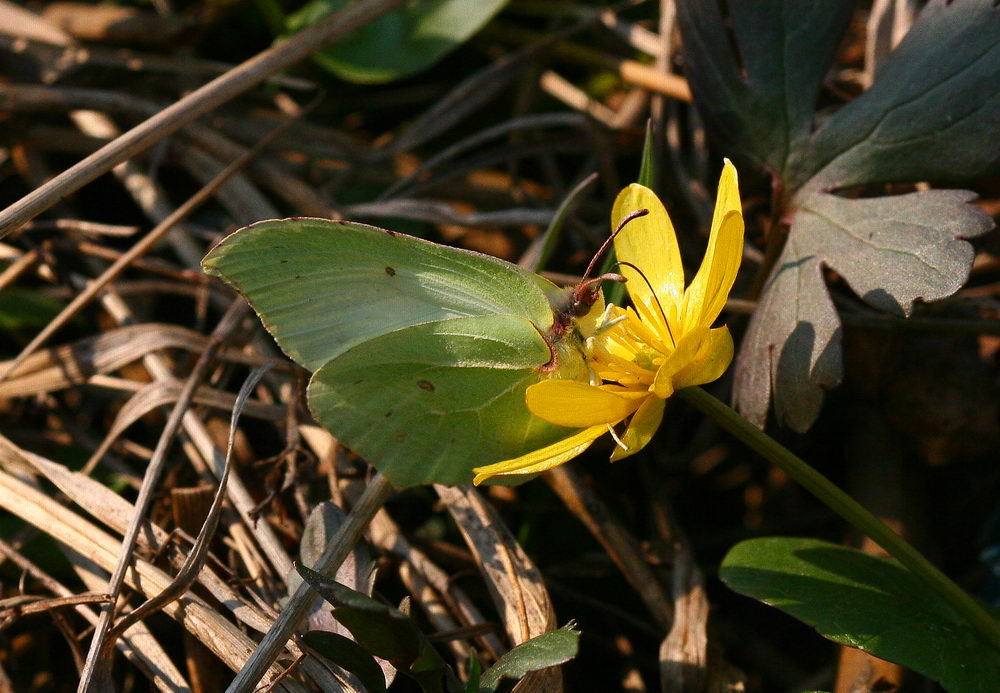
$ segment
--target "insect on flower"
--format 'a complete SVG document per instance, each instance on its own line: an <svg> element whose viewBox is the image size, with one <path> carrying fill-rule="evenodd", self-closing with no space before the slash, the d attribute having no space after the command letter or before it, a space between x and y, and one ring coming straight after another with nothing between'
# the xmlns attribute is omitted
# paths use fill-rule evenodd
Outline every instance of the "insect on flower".
<svg viewBox="0 0 1000 693"><path fill-rule="evenodd" d="M493 477L540 473L559 465L584 452L597 438L607 433L614 437L616 445L610 461L616 461L637 453L649 442L662 420L666 398L681 389L710 382L721 376L733 358L734 346L728 327L712 327L725 304L736 277L742 255L744 226L735 167L727 159L722 170L707 251L694 280L686 287L676 235L665 208L655 194L646 187L633 183L619 194L612 210L612 229L634 210L645 208L650 214L633 220L615 237L614 246L633 307L623 308L609 304L597 326L586 337L586 354L592 382L554 378L531 385L524 394L527 407L534 415L554 425L581 429L566 438L513 459L474 469L476 485ZM627 421L620 436L614 427Z"/></svg>

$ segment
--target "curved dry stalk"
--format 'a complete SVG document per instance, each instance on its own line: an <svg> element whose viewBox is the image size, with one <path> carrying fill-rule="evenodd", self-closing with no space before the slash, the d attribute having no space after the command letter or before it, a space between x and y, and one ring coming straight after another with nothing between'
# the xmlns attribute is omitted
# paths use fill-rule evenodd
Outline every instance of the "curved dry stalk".
<svg viewBox="0 0 1000 693"><path fill-rule="evenodd" d="M105 641L109 636L115 601L119 598L125 581L125 574L131 564L138 534L141 530L161 473L166 461L166 455L175 438L196 390L214 362L214 354L245 315L245 304L241 301L236 301L223 317L213 334L212 339L197 362L186 382L185 386L166 423L145 473L140 491L135 503L135 513L123 539L117 563L109 581L108 591L111 596L111 604L103 609L92 639L90 649L78 690L83 693L90 689L101 660ZM224 472L221 477L228 478Z"/></svg>
<svg viewBox="0 0 1000 693"><path fill-rule="evenodd" d="M113 627L108 630L104 642L92 646L92 652L98 651L99 665L105 667L110 678L111 654L118 638L132 626L177 599L188 590L195 581L208 556L209 543L215 534L221 514L226 487L231 469L231 460L237 425L244 406L252 390L271 366L266 364L250 373L237 396L232 412L225 459L225 466L207 516L192 548L174 579L165 589L125 616ZM193 391L186 388L183 394L193 396ZM81 689L86 683L81 678Z"/></svg>

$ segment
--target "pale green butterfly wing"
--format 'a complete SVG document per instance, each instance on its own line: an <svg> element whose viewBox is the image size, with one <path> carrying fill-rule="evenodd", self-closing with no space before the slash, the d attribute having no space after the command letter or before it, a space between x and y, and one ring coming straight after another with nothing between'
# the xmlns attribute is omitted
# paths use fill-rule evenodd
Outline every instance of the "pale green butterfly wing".
<svg viewBox="0 0 1000 693"><path fill-rule="evenodd" d="M309 405L315 416L339 441L374 464L397 488L424 483L467 484L473 480L472 468L522 455L566 437L574 430L552 425L532 415L524 405L524 388L542 379L541 369L552 359L552 350L531 321L510 314L458 318L416 325L388 333L347 350L316 372L309 386ZM586 377L586 366L576 345L568 339L557 344L559 377Z"/></svg>
<svg viewBox="0 0 1000 693"><path fill-rule="evenodd" d="M283 350L307 369L315 370L346 349L392 331L412 325L465 316L501 314L520 316L546 331L554 322L552 302L563 292L541 277L497 258L445 246L363 224L305 218L263 221L231 234L211 250L202 263L206 272L223 279L246 297Z"/></svg>

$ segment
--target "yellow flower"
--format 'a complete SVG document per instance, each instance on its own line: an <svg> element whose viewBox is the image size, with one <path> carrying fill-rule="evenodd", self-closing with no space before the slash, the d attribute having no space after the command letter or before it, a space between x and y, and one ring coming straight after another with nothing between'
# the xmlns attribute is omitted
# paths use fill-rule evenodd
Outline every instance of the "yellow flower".
<svg viewBox="0 0 1000 693"><path fill-rule="evenodd" d="M650 189L633 183L616 198L612 214L612 229L629 213L646 208L650 214L630 221L614 240L615 250L633 307L623 309L609 304L603 320L586 342L587 361L594 375L590 384L575 380L549 379L528 387L525 404L532 413L552 424L581 429L563 440L517 458L474 469L476 485L491 477L540 473L580 455L600 436L609 432L617 442L610 461L622 459L638 452L648 443L662 421L665 399L679 389L710 382L720 377L732 360L734 348L727 326L711 328L723 308L736 276L742 255L744 226L735 167L726 159L721 177L706 255L693 281L685 289L683 269L674 229L662 203ZM613 429L627 418L628 424L620 437Z"/></svg>

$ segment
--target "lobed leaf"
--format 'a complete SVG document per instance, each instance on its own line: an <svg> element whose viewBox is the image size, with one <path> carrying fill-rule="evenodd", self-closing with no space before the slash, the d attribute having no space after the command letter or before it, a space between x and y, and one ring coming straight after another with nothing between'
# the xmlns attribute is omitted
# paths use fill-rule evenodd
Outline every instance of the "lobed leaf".
<svg viewBox="0 0 1000 693"><path fill-rule="evenodd" d="M823 278L823 268L835 269L861 298L879 310L908 315L916 299L936 300L953 294L966 281L972 258L971 246L959 239L980 235L993 226L987 217L969 204L971 193L935 191L864 200L836 197L828 191L858 184L968 179L1000 171L1000 144L995 124L1000 118L1000 10L992 0L931 0L866 92L828 118L814 131L814 102L854 4L848 1L727 2L734 42L730 40L719 3L679 0L678 17L684 40L686 68L696 100L707 124L729 147L741 149L771 171L776 185L776 215L789 224L787 241L765 286L737 360L734 400L742 414L763 426L772 396L778 420L802 432L817 418L825 390L841 381L840 323Z"/></svg>
<svg viewBox="0 0 1000 693"><path fill-rule="evenodd" d="M743 150L776 174L785 170L787 159L799 142L811 134L816 95L845 31L854 6L853 0L834 0L730 1L728 5L734 41L730 40L719 3L700 0L677 0L677 18L682 33L685 70L694 97L707 126L731 148Z"/></svg>
<svg viewBox="0 0 1000 693"><path fill-rule="evenodd" d="M997 123L1000 118L1000 7L991 0L933 0L927 4L908 33L887 60L870 89L844 107L818 130L803 156L792 185L818 189L834 189L872 182L966 181L1000 172L1000 140L997 136Z"/></svg>
<svg viewBox="0 0 1000 693"><path fill-rule="evenodd" d="M764 425L772 394L777 420L800 432L807 430L820 412L825 390L839 384L842 376L841 324L824 282L823 268L835 269L861 298L874 308L908 317L916 300L935 300L951 295L966 282L973 257L972 247L961 238L977 236L993 227L988 215L966 203L975 196L970 192L934 190L882 198L848 199L825 193L803 194L787 242L752 317L737 360L734 400L739 411L759 425Z"/></svg>
<svg viewBox="0 0 1000 693"><path fill-rule="evenodd" d="M877 657L902 664L937 681L951 693L988 693L1000 689L1000 658L995 650L976 636L938 596L898 563L817 539L775 537L744 541L729 551L720 568L720 577L731 589L775 607L816 628L821 635L840 644L860 649Z"/></svg>

